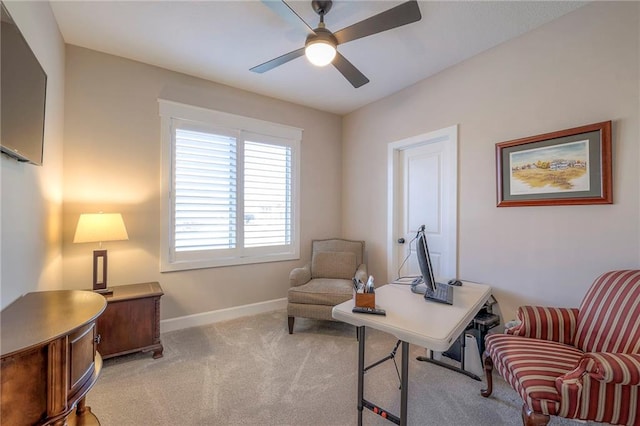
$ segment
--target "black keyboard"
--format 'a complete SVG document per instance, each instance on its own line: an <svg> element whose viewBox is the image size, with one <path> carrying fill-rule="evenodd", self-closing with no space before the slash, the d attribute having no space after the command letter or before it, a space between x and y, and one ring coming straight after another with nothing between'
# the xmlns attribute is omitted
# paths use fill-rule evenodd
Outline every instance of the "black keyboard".
<svg viewBox="0 0 640 426"><path fill-rule="evenodd" d="M443 303L451 305L453 304L453 287L446 284L437 283L435 292L427 288L424 296L425 299L432 300L436 302Z"/></svg>

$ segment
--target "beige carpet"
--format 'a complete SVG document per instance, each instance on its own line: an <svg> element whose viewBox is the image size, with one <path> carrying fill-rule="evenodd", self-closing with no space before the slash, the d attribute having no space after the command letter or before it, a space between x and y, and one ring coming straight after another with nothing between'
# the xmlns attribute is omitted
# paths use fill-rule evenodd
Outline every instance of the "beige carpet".
<svg viewBox="0 0 640 426"><path fill-rule="evenodd" d="M356 385L357 347L354 327L340 323L297 319L294 335L288 335L284 310L200 327L163 333L164 357L154 361L149 354L136 354L107 360L97 384L87 397L87 401L104 426L181 425L357 425ZM521 403L516 394L497 375L494 381L494 393L489 400L480 396L481 383L447 369L415 360L416 356L425 354L425 350L411 345L409 372L409 425L521 425L520 415ZM365 398L399 415L399 380L392 360L365 373ZM367 365L389 354L397 340L376 330L367 330ZM391 425L391 423L365 409L364 425ZM585 423L553 418L550 425L580 425ZM396 360L400 368L400 348Z"/></svg>

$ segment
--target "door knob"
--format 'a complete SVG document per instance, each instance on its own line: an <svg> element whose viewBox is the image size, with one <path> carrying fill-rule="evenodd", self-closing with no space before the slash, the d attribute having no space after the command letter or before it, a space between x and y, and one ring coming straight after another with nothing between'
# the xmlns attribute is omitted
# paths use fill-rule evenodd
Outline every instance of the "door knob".
<svg viewBox="0 0 640 426"><path fill-rule="evenodd" d="M404 238L400 238L396 241L400 244L404 244L405 243L405 239Z"/></svg>

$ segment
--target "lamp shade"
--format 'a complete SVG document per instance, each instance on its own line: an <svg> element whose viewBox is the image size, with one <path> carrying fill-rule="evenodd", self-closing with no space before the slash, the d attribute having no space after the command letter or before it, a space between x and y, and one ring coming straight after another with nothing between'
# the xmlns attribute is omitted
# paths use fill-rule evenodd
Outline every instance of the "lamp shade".
<svg viewBox="0 0 640 426"><path fill-rule="evenodd" d="M93 214L81 214L77 226L73 242L76 243L100 242L124 240L128 240L128 235L121 213L95 213Z"/></svg>

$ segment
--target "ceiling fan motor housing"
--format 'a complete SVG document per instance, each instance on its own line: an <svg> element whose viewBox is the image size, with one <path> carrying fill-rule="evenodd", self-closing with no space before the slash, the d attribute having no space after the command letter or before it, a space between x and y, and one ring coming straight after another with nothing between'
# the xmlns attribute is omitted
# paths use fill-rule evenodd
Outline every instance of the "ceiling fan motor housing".
<svg viewBox="0 0 640 426"><path fill-rule="evenodd" d="M306 39L305 46L315 43L319 42L323 42L327 43L327 42L335 47L338 43L336 38L331 31L322 26L314 29L315 34L310 34Z"/></svg>

